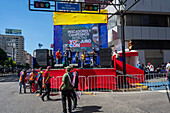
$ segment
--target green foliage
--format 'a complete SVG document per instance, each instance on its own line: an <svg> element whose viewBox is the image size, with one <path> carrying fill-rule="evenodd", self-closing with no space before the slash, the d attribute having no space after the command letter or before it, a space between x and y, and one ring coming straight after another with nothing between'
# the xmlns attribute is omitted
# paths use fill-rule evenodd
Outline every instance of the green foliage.
<svg viewBox="0 0 170 113"><path fill-rule="evenodd" d="M15 67L16 66L16 62L11 59L13 58L9 57L6 61L5 59L4 65L5 64L4 66L9 67Z"/></svg>
<svg viewBox="0 0 170 113"><path fill-rule="evenodd" d="M27 70L28 69L30 68L30 65L27 63L25 63L24 66Z"/></svg>
<svg viewBox="0 0 170 113"><path fill-rule="evenodd" d="M4 62L7 58L7 54L4 50L0 48L0 65L4 65L5 62Z"/></svg>

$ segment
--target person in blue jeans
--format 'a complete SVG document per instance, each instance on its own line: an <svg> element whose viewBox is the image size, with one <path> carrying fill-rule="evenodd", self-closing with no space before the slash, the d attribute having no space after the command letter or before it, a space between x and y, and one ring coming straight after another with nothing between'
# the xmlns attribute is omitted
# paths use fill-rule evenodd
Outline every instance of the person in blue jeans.
<svg viewBox="0 0 170 113"><path fill-rule="evenodd" d="M166 66L166 68L167 74L166 74L168 81L168 87L170 91L170 62L168 62Z"/></svg>
<svg viewBox="0 0 170 113"><path fill-rule="evenodd" d="M39 93L37 96L38 96L42 95L42 86L43 74L42 68L40 66L38 76L37 75L37 80L40 92Z"/></svg>
<svg viewBox="0 0 170 113"><path fill-rule="evenodd" d="M20 74L19 85L19 94L21 94L22 93L21 88L22 90L22 86L23 84L24 92L25 93L26 93L26 89L25 80L26 74L26 70L22 70L24 71Z"/></svg>

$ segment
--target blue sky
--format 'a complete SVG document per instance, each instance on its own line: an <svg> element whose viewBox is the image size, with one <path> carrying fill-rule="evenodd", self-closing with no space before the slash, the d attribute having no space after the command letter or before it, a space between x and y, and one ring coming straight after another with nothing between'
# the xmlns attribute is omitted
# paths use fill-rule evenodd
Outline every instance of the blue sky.
<svg viewBox="0 0 170 113"><path fill-rule="evenodd" d="M21 29L22 31L22 36L24 36L25 40L24 44L25 44L24 50L25 49L28 53L32 54L34 50L40 48L38 47L38 43L39 43L43 44L42 48L46 48L49 49L51 44L53 43L53 13L51 12L43 12L33 11L29 11L28 6L28 0L1 0L0 3L1 4L0 11L0 34L5 34L5 30L6 28L11 29Z"/></svg>

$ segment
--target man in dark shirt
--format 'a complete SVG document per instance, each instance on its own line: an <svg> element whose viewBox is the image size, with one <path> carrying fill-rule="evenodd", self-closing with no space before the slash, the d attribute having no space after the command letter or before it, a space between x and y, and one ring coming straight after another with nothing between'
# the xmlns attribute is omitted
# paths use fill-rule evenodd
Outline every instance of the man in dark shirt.
<svg viewBox="0 0 170 113"><path fill-rule="evenodd" d="M93 50L92 55L94 66L95 68L97 65L97 53L94 47Z"/></svg>
<svg viewBox="0 0 170 113"><path fill-rule="evenodd" d="M67 47L66 53L65 57L67 58L67 66L70 66L68 65L72 63L72 53L70 49L70 47Z"/></svg>

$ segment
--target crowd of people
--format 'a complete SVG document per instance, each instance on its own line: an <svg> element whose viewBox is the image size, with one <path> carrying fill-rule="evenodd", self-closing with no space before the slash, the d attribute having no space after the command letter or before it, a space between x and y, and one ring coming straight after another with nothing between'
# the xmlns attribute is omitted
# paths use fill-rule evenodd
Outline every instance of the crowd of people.
<svg viewBox="0 0 170 113"><path fill-rule="evenodd" d="M74 59L75 57L75 63L78 64L78 67L80 63L81 64L81 68L83 68L87 57L91 57L90 63L95 67L97 66L97 53L94 47L93 50L93 51L89 53L85 53L85 51L82 51L80 56L79 54L79 50L78 52L76 52ZM65 66L69 66L69 64L72 64L73 59L73 55L71 50L70 47L67 47L67 49L64 54L64 56L62 53L60 49L57 49L59 50L55 53L56 57L56 64L64 64L64 67ZM64 59L64 63L63 62L63 57Z"/></svg>
<svg viewBox="0 0 170 113"><path fill-rule="evenodd" d="M39 90L39 92L37 95L37 97L40 97L44 102L44 98L47 97L47 101L52 100L50 97L50 91L51 93L50 84L50 78L54 77L50 75L50 67L49 65L45 71L43 71L40 67L38 72L33 69L31 71L31 69L27 71L26 70L22 70L19 77L19 94L22 94L22 87L23 85L24 93L28 93L26 91L26 83L29 83L30 93L37 93L37 90ZM68 109L69 113L73 112L71 111L77 109L77 98L79 98L79 97L76 91L78 90L79 79L79 75L78 72L74 66L72 64L71 68L70 66L67 66L65 70L65 74L63 75L62 82L59 88L60 92L61 90L62 97L63 113L67 113L66 104L66 97L68 101ZM43 89L45 89L45 91L43 94ZM73 107L72 105L72 101L70 100L73 100Z"/></svg>
<svg viewBox="0 0 170 113"><path fill-rule="evenodd" d="M163 63L159 66L155 68L155 66L151 63L146 64L148 65L140 64L140 62L139 60L136 66L138 68L144 70L146 74L153 73L166 73L167 67L167 66L169 63L170 62L164 63Z"/></svg>

